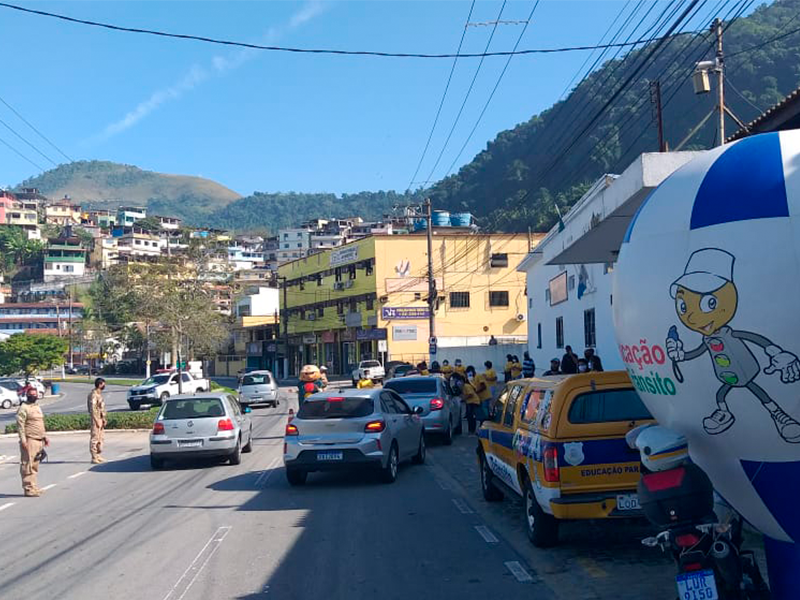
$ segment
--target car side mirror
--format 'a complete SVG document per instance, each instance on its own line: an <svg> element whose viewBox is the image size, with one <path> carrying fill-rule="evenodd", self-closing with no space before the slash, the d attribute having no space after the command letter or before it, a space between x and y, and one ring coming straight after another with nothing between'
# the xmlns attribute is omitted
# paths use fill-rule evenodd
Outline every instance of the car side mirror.
<svg viewBox="0 0 800 600"><path fill-rule="evenodd" d="M424 410L422 406L417 406L412 409L412 414L420 415L423 414Z"/></svg>
<svg viewBox="0 0 800 600"><path fill-rule="evenodd" d="M247 406L243 408L243 412L246 414L252 413L252 409L248 406Z"/></svg>

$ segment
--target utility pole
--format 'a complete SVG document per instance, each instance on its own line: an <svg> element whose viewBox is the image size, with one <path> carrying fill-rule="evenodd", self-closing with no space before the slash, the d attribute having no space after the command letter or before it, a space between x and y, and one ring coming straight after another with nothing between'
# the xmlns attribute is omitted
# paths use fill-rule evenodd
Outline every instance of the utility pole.
<svg viewBox="0 0 800 600"><path fill-rule="evenodd" d="M283 323L284 355L284 369L283 367L284 378L288 379L289 375L289 346L288 319L287 286L287 277L275 276L282 288L283 298L283 308L281 316Z"/></svg>
<svg viewBox="0 0 800 600"><path fill-rule="evenodd" d="M68 337L69 349L69 362L70 368L74 368L73 340L72 317L72 287L68 288L68 331L69 339Z"/></svg>
<svg viewBox="0 0 800 600"><path fill-rule="evenodd" d="M662 100L660 80L650 81L651 102L652 102L654 106L657 128L659 152L666 152L666 146L664 137L663 122Z"/></svg>
<svg viewBox="0 0 800 600"><path fill-rule="evenodd" d="M711 29L716 31L716 70L718 78L718 91L719 141L718 145L723 145L725 138L725 111L724 88L724 66L723 43L723 24L721 19L716 18Z"/></svg>
<svg viewBox="0 0 800 600"><path fill-rule="evenodd" d="M435 332L435 310L437 299L436 280L435 282L433 267L432 210L432 206L430 198L426 198L425 203L425 211L427 238L428 278L428 293L429 315L429 338L432 347L436 337Z"/></svg>

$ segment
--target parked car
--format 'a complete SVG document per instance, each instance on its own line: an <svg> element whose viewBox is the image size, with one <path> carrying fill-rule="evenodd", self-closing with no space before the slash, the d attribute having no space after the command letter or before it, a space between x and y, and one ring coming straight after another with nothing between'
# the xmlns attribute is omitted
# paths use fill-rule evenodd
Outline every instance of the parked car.
<svg viewBox="0 0 800 600"><path fill-rule="evenodd" d="M8 384L9 386L13 386L21 397L25 395L26 386L31 386L35 388L39 399L44 398L46 391L45 385L37 378L33 377L26 382L25 378L14 377L16 378L0 378L0 384Z"/></svg>
<svg viewBox="0 0 800 600"><path fill-rule="evenodd" d="M21 399L16 388L7 387L3 384L0 384L0 408L5 409L9 409L20 404L21 403Z"/></svg>
<svg viewBox="0 0 800 600"><path fill-rule="evenodd" d="M179 374L175 372L168 372L154 375L140 384L129 389L127 393L127 400L131 410L137 410L143 405L162 405L168 398L180 394L189 394L207 392L210 388L210 383L207 379L197 378L187 372L180 373L181 383L179 387L178 380Z"/></svg>
<svg viewBox="0 0 800 600"><path fill-rule="evenodd" d="M463 419L465 415L466 408L460 397L453 394L447 381L442 376L410 376L401 378L388 380L384 385L384 389L389 389L398 393L412 409L422 407L421 417L426 433L441 435L445 444L451 445L455 434L461 434L463 429Z"/></svg>
<svg viewBox="0 0 800 600"><path fill-rule="evenodd" d="M167 398L157 416L150 437L150 460L152 469L161 469L166 461L184 458L217 457L226 458L232 466L241 463L241 453L252 452L252 424L249 415L251 409L247 407L242 408L234 395L223 393L196 395L183 395Z"/></svg>
<svg viewBox="0 0 800 600"><path fill-rule="evenodd" d="M331 393L323 392L312 395L304 401L295 417L286 425L284 452L284 461L287 479L291 485L303 485L309 472L334 470L379 469L384 482L391 483L396 480L399 463L409 459L418 464L424 463L426 455L424 428L420 417L422 408L412 409L395 391L383 389L363 389Z"/></svg>
<svg viewBox="0 0 800 600"><path fill-rule="evenodd" d="M243 376L239 387L239 401L244 406L251 406L259 404L265 404L272 407L277 407L279 403L277 382L270 371L266 370L256 370L248 373Z"/></svg>
<svg viewBox="0 0 800 600"><path fill-rule="evenodd" d="M99 369L93 366L87 365L74 365L71 367L65 367L65 373L67 374L74 375L78 374L83 375L97 375L100 373Z"/></svg>
<svg viewBox="0 0 800 600"><path fill-rule="evenodd" d="M410 374L412 372L417 372L414 366L410 364L406 363L396 363L386 368L386 380L403 377Z"/></svg>
<svg viewBox="0 0 800 600"><path fill-rule="evenodd" d="M360 379L370 379L377 382L382 382L385 378L385 372L383 367L379 361L375 360L364 360L360 362L358 367L351 372L351 377L354 388Z"/></svg>
<svg viewBox="0 0 800 600"><path fill-rule="evenodd" d="M559 522L564 520L628 518L642 515L636 491L640 475L640 457L626 443L625 434L635 427L652 421L652 417L638 396L626 372L612 371L519 380L508 383L498 398L490 419L484 422L479 431L478 455L483 496L488 501L500 501L506 492L523 497L527 534L535 546L545 547L557 544Z"/></svg>

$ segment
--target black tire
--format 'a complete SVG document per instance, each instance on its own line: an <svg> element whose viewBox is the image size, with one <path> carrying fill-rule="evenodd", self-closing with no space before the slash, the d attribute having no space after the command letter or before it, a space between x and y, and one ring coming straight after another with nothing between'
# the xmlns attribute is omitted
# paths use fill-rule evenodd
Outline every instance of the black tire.
<svg viewBox="0 0 800 600"><path fill-rule="evenodd" d="M241 444L241 439L237 439L237 443L235 448L233 452L229 455L228 460L231 465L239 465L241 462L241 455L242 451Z"/></svg>
<svg viewBox="0 0 800 600"><path fill-rule="evenodd" d="M133 401L129 401L129 406L131 411L138 411L140 408L140 402Z"/></svg>
<svg viewBox="0 0 800 600"><path fill-rule="evenodd" d="M162 405L170 396L169 392L162 392L162 394L160 396L160 401Z"/></svg>
<svg viewBox="0 0 800 600"><path fill-rule="evenodd" d="M248 442L245 446L242 447L242 452L244 453L248 453L252 452L252 426L251 426L249 435Z"/></svg>
<svg viewBox="0 0 800 600"><path fill-rule="evenodd" d="M202 388L197 388L194 393L196 394L198 393L202 393L206 391Z"/></svg>
<svg viewBox="0 0 800 600"><path fill-rule="evenodd" d="M523 506L524 511L526 532L533 545L539 548L546 548L554 546L558 544L558 521L551 515L546 514L541 508L536 498L529 480L525 482L525 494Z"/></svg>
<svg viewBox="0 0 800 600"><path fill-rule="evenodd" d="M164 464L164 459L150 454L150 465L153 470L159 470L163 468Z"/></svg>
<svg viewBox="0 0 800 600"><path fill-rule="evenodd" d="M423 430L420 436L420 439L417 453L412 459L413 464L421 465L425 463L427 453L427 449L425 439L425 433Z"/></svg>
<svg viewBox="0 0 800 600"><path fill-rule="evenodd" d="M8 409L12 407L12 401L7 399L6 399L2 401L2 405L1 405L3 409Z"/></svg>
<svg viewBox="0 0 800 600"><path fill-rule="evenodd" d="M494 483L494 476L483 453L481 453L480 456L481 487L484 499L488 502L498 502L504 499L504 493Z"/></svg>
<svg viewBox="0 0 800 600"><path fill-rule="evenodd" d="M448 420L448 426L443 438L444 445L452 445L453 441L454 429L451 421Z"/></svg>
<svg viewBox="0 0 800 600"><path fill-rule="evenodd" d="M461 417L460 410L460 406L459 408L459 413L457 417L457 423L454 432L457 435L462 435L463 433L463 420Z"/></svg>
<svg viewBox="0 0 800 600"><path fill-rule="evenodd" d="M385 467L381 468L381 478L384 483L390 484L395 482L396 480L399 467L399 457L397 444L393 443L390 449L390 453Z"/></svg>
<svg viewBox="0 0 800 600"><path fill-rule="evenodd" d="M286 475L288 483L292 486L301 486L305 484L307 480L307 472L296 468L286 467Z"/></svg>

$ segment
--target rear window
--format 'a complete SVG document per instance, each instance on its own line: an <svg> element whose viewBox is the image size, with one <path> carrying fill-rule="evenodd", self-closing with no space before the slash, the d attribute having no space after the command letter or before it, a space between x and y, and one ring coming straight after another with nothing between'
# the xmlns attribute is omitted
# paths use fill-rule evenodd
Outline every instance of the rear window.
<svg viewBox="0 0 800 600"><path fill-rule="evenodd" d="M309 399L304 402L298 412L298 418L311 420L316 419L349 418L358 418L368 416L374 412L374 407L373 400L369 397L345 397L344 399L330 400L329 398L313 399Z"/></svg>
<svg viewBox="0 0 800 600"><path fill-rule="evenodd" d="M576 424L599 423L621 421L635 421L652 419L651 415L639 397L635 390L631 389L600 391L582 394L574 399L569 411L568 418L570 423Z"/></svg>
<svg viewBox="0 0 800 600"><path fill-rule="evenodd" d="M173 400L166 403L161 417L166 420L188 419L222 417L225 413L223 405L219 399L213 398L194 398L185 400Z"/></svg>
<svg viewBox="0 0 800 600"><path fill-rule="evenodd" d="M434 379L429 380L421 379L419 380L401 380L397 381L393 380L389 381L384 384L384 388L393 390L399 394L416 394L437 393L437 383Z"/></svg>
<svg viewBox="0 0 800 600"><path fill-rule="evenodd" d="M362 368L372 368L379 367L381 366L379 362L377 361L363 361L361 364Z"/></svg>
<svg viewBox="0 0 800 600"><path fill-rule="evenodd" d="M267 385L271 383L271 377L267 374L250 374L252 375L247 375L243 378L242 385L246 386L249 385Z"/></svg>

